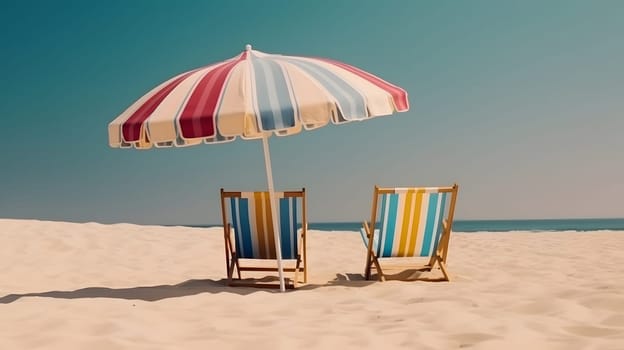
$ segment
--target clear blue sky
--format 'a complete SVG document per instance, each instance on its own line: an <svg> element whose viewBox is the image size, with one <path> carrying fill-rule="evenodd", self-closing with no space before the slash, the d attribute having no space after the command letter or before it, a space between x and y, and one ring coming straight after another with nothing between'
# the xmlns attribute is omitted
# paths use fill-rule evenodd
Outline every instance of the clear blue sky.
<svg viewBox="0 0 624 350"><path fill-rule="evenodd" d="M275 187L282 189L306 187L309 193L309 221L350 221L363 219L369 214L373 184L391 186L460 184L457 218L531 218L624 217L624 0L583 1L397 1L347 0L309 1L151 1L3 1L0 16L0 121L3 147L0 153L0 217L81 221L180 224L220 223L219 189L266 189L266 181L260 141L239 141L227 144L143 151L112 149L107 144L107 124L144 93L175 74L235 56L249 43L263 52L327 57L350 63L407 89L412 109L407 113L341 126L331 126L285 138L271 138Z"/></svg>

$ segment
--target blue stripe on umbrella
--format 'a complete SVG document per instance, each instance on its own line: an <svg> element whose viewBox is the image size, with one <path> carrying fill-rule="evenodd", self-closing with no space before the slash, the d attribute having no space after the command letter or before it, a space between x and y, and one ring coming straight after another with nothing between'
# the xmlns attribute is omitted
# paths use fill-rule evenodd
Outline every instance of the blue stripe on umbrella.
<svg viewBox="0 0 624 350"><path fill-rule="evenodd" d="M293 127L295 126L295 106L290 97L288 84L284 75L285 73L277 62L269 59L254 57L252 54L250 58L253 67L256 86L256 96L259 110L260 122L260 128L263 130L278 130Z"/></svg>
<svg viewBox="0 0 624 350"><path fill-rule="evenodd" d="M313 77L337 100L343 117L347 120L354 120L365 119L368 115L366 108L366 101L362 95L350 85L341 78L326 68L313 62L291 58L283 58L288 62L293 64L300 68Z"/></svg>

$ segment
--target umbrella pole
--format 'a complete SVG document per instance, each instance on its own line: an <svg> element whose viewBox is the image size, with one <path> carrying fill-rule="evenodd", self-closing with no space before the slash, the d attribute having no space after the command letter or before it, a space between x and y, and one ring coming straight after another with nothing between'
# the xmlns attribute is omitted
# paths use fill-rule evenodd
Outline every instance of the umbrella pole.
<svg viewBox="0 0 624 350"><path fill-rule="evenodd" d="M262 138L268 186L271 209L275 240L276 253L281 292L285 292L285 285L283 273L281 250L281 241L280 228L277 213L277 205L276 201L270 156L269 146L268 142L269 134L265 133Z"/></svg>

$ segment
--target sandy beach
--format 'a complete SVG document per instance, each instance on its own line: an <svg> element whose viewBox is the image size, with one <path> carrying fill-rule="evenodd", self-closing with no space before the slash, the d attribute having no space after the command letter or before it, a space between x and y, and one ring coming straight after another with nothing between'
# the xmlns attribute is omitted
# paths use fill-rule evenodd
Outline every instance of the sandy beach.
<svg viewBox="0 0 624 350"><path fill-rule="evenodd" d="M222 230L218 228L196 228L87 223L83 224L45 221L0 219L0 349L196 349L219 348L245 349L300 348L391 348L446 349L467 347L478 349L620 349L624 344L624 253L624 232L569 232L455 233L451 240L448 264L453 282L405 282L392 280L384 283L363 280L364 248L357 232L310 231L308 245L310 276L308 285L284 294L271 290L224 286L225 270Z"/></svg>

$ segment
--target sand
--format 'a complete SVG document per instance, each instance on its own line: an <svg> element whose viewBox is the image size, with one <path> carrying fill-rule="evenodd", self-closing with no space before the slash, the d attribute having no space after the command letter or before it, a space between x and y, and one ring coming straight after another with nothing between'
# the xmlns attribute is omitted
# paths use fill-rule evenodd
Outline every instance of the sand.
<svg viewBox="0 0 624 350"><path fill-rule="evenodd" d="M358 233L309 231L309 248L310 279L307 285L284 294L271 290L225 286L224 250L221 229L99 224L0 219L0 349L184 349L381 348L448 349L468 347L480 349L624 349L624 232L500 233L454 233L451 240L448 263L453 282L363 281L365 251Z"/></svg>

